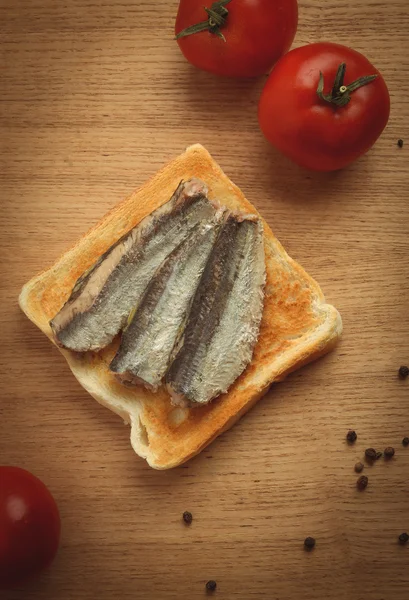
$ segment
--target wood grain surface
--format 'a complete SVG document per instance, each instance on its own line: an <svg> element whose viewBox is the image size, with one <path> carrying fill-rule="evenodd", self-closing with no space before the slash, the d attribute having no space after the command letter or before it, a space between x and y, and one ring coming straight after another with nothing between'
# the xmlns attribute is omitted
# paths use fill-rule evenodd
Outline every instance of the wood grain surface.
<svg viewBox="0 0 409 600"><path fill-rule="evenodd" d="M52 569L30 585L0 595L8 600L204 599L207 579L217 580L217 599L239 600L406 600L409 596L409 547L399 547L396 536L409 529L409 450L400 443L409 432L409 381L398 380L398 366L409 363L408 321L409 305L408 153L409 149L409 21L407 0L327 0L301 0L296 46L322 39L348 44L365 54L383 72L391 93L391 117L388 127L372 151L348 169L334 174L313 174L296 167L267 145L257 127L256 106L265 78L230 82L195 70L186 63L172 37L177 0L0 0L1 53L0 110L0 308L1 346L0 463L24 466L45 481L59 504L62 520L62 545ZM189 144L201 141L266 218L285 248L319 281L329 301L337 306L344 319L344 338L335 352L280 383L233 428L187 465L169 472L155 472L131 452L127 428L81 389L56 349L19 311L16 299L23 283L55 260L110 208ZM353 466L369 445L381 450L388 445L396 446L396 458L366 468L370 486L362 494L356 490ZM303 539L310 534L318 540L314 552L303 551ZM344 436L350 427L359 432L356 445L348 447ZM187 528L180 519L184 510L193 511L194 523ZM406 140L402 149L397 147L397 138Z"/></svg>

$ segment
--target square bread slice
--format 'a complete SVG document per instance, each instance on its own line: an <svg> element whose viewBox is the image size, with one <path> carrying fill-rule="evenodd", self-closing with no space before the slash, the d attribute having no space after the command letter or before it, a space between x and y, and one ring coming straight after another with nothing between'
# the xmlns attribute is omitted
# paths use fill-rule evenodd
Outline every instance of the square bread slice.
<svg viewBox="0 0 409 600"><path fill-rule="evenodd" d="M226 394L207 405L193 408L172 407L167 391L162 389L155 393L140 387L129 388L119 383L108 367L118 345L116 341L99 353L76 354L60 348L73 373L80 383L97 401L122 417L131 427L131 444L136 453L147 460L150 466L157 469L167 469L179 465L198 453L220 434L229 428L265 394L272 383L281 380L289 373L328 352L336 343L342 331L342 323L339 313L332 305L326 304L321 288L296 262L290 259L263 219L267 278L264 309L259 338L251 363ZM118 239L159 206L167 202L181 180L196 177L203 180L209 187L209 196L230 208L249 213L258 213L201 145L194 145L162 169L149 181L111 211L51 267L35 277L24 286L19 298L20 307L30 319L54 342L49 322L67 300L78 277L89 267Z"/></svg>

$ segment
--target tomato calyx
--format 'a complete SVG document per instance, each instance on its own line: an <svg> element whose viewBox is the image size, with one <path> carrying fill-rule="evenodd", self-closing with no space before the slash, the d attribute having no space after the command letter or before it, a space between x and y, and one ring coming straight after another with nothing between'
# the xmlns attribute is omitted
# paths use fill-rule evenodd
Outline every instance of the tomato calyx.
<svg viewBox="0 0 409 600"><path fill-rule="evenodd" d="M176 35L175 39L179 39L190 35L204 31L208 31L211 33L216 35L226 43L226 39L221 30L225 25L229 12L226 6L232 0L218 0L212 3L211 8L205 7L204 8L208 16L207 20L191 26L183 30Z"/></svg>
<svg viewBox="0 0 409 600"><path fill-rule="evenodd" d="M377 74L365 76L359 78L350 84L344 86L344 81L346 69L346 63L341 63L338 69L331 92L328 94L323 94L324 84L324 77L322 72L320 70L320 76L318 86L316 91L319 98L338 107L346 106L351 101L351 93L360 88L368 84L378 77Z"/></svg>

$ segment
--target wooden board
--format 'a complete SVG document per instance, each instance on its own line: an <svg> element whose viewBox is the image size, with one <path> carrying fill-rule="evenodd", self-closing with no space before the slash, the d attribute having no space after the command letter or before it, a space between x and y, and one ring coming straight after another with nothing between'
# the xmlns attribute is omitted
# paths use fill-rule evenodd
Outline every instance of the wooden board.
<svg viewBox="0 0 409 600"><path fill-rule="evenodd" d="M408 214L409 80L407 0L372 2L302 0L296 46L317 40L333 40L362 50L385 75L392 98L391 121L372 152L345 171L332 174L312 174L292 165L265 142L257 126L257 102L265 79L238 81L218 79L189 67L172 38L177 0L68 0L1 0L0 5L1 41L0 165L1 225L0 305L1 347L0 462L26 467L47 482L59 504L63 524L61 550L51 570L27 587L1 596L11 600L201 599L207 579L218 580L217 599L400 600L408 599L409 549L397 545L398 534L409 529L409 448L403 449L400 439L409 434L409 382L397 379L397 367L408 362L409 224ZM119 200L194 141L204 144L263 214L288 251L321 283L329 301L338 307L344 319L344 339L335 352L277 385L242 421L186 466L167 472L155 472L133 454L128 439L129 431L114 415L98 406L76 383L60 354L18 310L17 297L23 283L49 264ZM368 445L382 450L388 444L396 447L396 458L366 469L370 482L365 493L356 492L353 466ZM302 550L306 535L317 537L317 548L310 554ZM183 510L192 510L195 520L189 529L180 521ZM359 437L355 446L347 447L345 433L355 427ZM396 146L398 137L406 140L402 150Z"/></svg>

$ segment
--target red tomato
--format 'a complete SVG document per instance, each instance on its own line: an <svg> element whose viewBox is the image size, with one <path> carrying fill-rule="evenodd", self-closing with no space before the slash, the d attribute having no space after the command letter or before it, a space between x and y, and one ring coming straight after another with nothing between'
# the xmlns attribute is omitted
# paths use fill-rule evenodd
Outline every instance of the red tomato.
<svg viewBox="0 0 409 600"><path fill-rule="evenodd" d="M266 138L284 154L300 165L317 171L330 171L344 167L369 150L380 135L388 122L390 107L389 93L382 75L363 55L347 47L331 43L315 43L291 51L278 62L269 77L261 96L258 115L260 126ZM348 87L362 76L377 75L375 79L350 91ZM339 66L345 64L345 77L334 85ZM320 80L320 71L323 76L325 101L317 92Z"/></svg>
<svg viewBox="0 0 409 600"><path fill-rule="evenodd" d="M235 77L252 77L261 75L269 71L274 63L290 48L296 32L298 19L298 9L297 0L223 0L212 3L212 0L181 0L176 20L175 31L180 48L188 61L198 68L220 75ZM202 30L183 37L177 37L186 29L201 23Z"/></svg>
<svg viewBox="0 0 409 600"><path fill-rule="evenodd" d="M41 571L50 564L57 552L60 534L60 520L58 508L53 497L45 485L37 478L26 470L16 467L0 466L0 587L9 587L20 583Z"/></svg>

